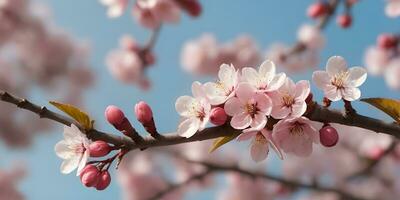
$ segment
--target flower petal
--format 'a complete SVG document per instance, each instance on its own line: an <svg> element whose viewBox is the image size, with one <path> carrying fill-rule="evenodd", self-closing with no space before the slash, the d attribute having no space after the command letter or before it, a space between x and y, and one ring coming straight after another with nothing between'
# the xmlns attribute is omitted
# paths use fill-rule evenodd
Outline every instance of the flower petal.
<svg viewBox="0 0 400 200"><path fill-rule="evenodd" d="M194 97L186 96L181 96L176 100L175 107L178 114L182 116L187 117L191 116L192 114L189 109L188 106L190 106L196 102L196 99L192 98Z"/></svg>
<svg viewBox="0 0 400 200"><path fill-rule="evenodd" d="M196 81L192 83L192 93L195 98L205 98L206 96L204 91L203 86L200 82Z"/></svg>
<svg viewBox="0 0 400 200"><path fill-rule="evenodd" d="M244 67L242 70L242 78L249 83L255 87L260 87L259 79L260 79L258 72L253 68L249 67Z"/></svg>
<svg viewBox="0 0 400 200"><path fill-rule="evenodd" d="M349 101L353 101L359 99L361 96L361 91L357 88L344 88L346 89L342 90L342 95L345 100Z"/></svg>
<svg viewBox="0 0 400 200"><path fill-rule="evenodd" d="M179 124L177 132L180 136L188 138L194 135L198 130L200 126L201 121L197 118L189 118L183 121Z"/></svg>
<svg viewBox="0 0 400 200"><path fill-rule="evenodd" d="M244 132L240 134L237 138L238 141L242 141L247 140L257 135L258 131L245 131L250 129L247 129L243 131Z"/></svg>
<svg viewBox="0 0 400 200"><path fill-rule="evenodd" d="M245 112L243 110L241 101L237 98L236 97L232 97L225 103L224 108L225 111L227 115L232 116Z"/></svg>
<svg viewBox="0 0 400 200"><path fill-rule="evenodd" d="M236 94L238 98L242 101L246 101L252 98L254 95L256 91L256 88L251 85L250 84L246 82L243 82L239 84L236 90Z"/></svg>
<svg viewBox="0 0 400 200"><path fill-rule="evenodd" d="M267 95L263 94L256 94L254 97L257 103L257 108L266 115L270 115L272 108L272 100Z"/></svg>
<svg viewBox="0 0 400 200"><path fill-rule="evenodd" d="M316 86L321 89L325 89L330 83L330 77L328 73L324 71L317 71L313 72L312 78Z"/></svg>
<svg viewBox="0 0 400 200"><path fill-rule="evenodd" d="M64 160L60 167L61 173L65 174L69 174L70 173L77 168L79 164L80 158L79 156L71 156L73 157L69 157L71 158L69 159Z"/></svg>
<svg viewBox="0 0 400 200"><path fill-rule="evenodd" d="M212 82L208 82L204 84L203 88L206 95L209 100L210 104L215 105L219 105L225 103L225 102L227 99L227 97L223 88L219 87L218 84Z"/></svg>
<svg viewBox="0 0 400 200"><path fill-rule="evenodd" d="M74 155L73 151L65 141L64 139L56 144L54 149L57 156L63 159L66 159L72 157Z"/></svg>
<svg viewBox="0 0 400 200"><path fill-rule="evenodd" d="M246 113L241 113L243 114L234 115L230 123L233 128L238 129L244 129L248 127L251 123L252 121L251 116Z"/></svg>
<svg viewBox="0 0 400 200"><path fill-rule="evenodd" d="M328 87L324 89L324 93L325 97L332 101L338 101L342 99L342 95L341 90L337 89L338 88L332 85L331 85L329 86Z"/></svg>
<svg viewBox="0 0 400 200"><path fill-rule="evenodd" d="M341 72L347 71L347 64L344 58L340 56L331 56L327 62L326 69L326 70L330 76L333 76Z"/></svg>
<svg viewBox="0 0 400 200"><path fill-rule="evenodd" d="M349 69L349 74L347 86L352 87L358 87L362 85L365 81L367 77L367 73L365 69L361 67L353 67Z"/></svg>
<svg viewBox="0 0 400 200"><path fill-rule="evenodd" d="M296 83L296 91L295 96L297 101L304 101L308 96L310 92L310 85L309 81L303 80Z"/></svg>
<svg viewBox="0 0 400 200"><path fill-rule="evenodd" d="M274 63L270 60L266 60L261 64L259 68L259 72L260 76L265 77L267 77L267 80L271 80L275 74L276 72L276 67Z"/></svg>
<svg viewBox="0 0 400 200"><path fill-rule="evenodd" d="M286 79L286 74L284 73L280 73L276 75L275 75L265 90L267 92L271 92L279 89L284 83Z"/></svg>
<svg viewBox="0 0 400 200"><path fill-rule="evenodd" d="M251 125L250 125L252 129L257 130L258 130L258 131L262 129L266 126L267 120L266 116L264 115L266 114L256 114L252 120L252 121Z"/></svg>
<svg viewBox="0 0 400 200"><path fill-rule="evenodd" d="M298 102L292 105L292 111L290 115L291 118L296 118L300 117L305 113L307 108L307 104L303 101L302 102Z"/></svg>
<svg viewBox="0 0 400 200"><path fill-rule="evenodd" d="M266 159L269 152L268 142L261 142L254 140L256 141L253 141L251 146L250 153L252 158L255 162L259 162L264 160Z"/></svg>

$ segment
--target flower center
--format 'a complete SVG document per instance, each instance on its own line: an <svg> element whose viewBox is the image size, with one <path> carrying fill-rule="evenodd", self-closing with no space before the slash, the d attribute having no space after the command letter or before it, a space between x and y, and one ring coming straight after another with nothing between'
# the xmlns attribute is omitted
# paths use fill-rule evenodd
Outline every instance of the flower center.
<svg viewBox="0 0 400 200"><path fill-rule="evenodd" d="M233 90L233 86L232 88L227 88L225 84L220 81L218 81L217 80L216 85L215 87L221 91L221 94L222 92L225 96L229 96L232 92Z"/></svg>
<svg viewBox="0 0 400 200"><path fill-rule="evenodd" d="M247 113L253 117L254 117L258 110L256 103L252 103L250 102L245 105L245 109L246 113Z"/></svg>
<svg viewBox="0 0 400 200"><path fill-rule="evenodd" d="M291 135L302 135L304 134L303 129L303 124L299 122L294 122L292 126L289 130Z"/></svg>
<svg viewBox="0 0 400 200"><path fill-rule="evenodd" d="M333 77L333 79L331 83L335 86L340 89L343 89L344 88L344 84L347 79L348 79L349 73L348 71L344 71L342 72L341 72L337 74Z"/></svg>
<svg viewBox="0 0 400 200"><path fill-rule="evenodd" d="M282 96L282 101L284 106L289 107L294 104L294 100L293 96L289 94L286 94Z"/></svg>
<svg viewBox="0 0 400 200"><path fill-rule="evenodd" d="M205 113L204 109L200 104L199 102L193 102L190 108L190 111L194 117L199 118L202 122L203 120L204 119L206 114Z"/></svg>
<svg viewBox="0 0 400 200"><path fill-rule="evenodd" d="M86 149L83 144L84 143L79 143L81 144L75 144L73 147L73 148L77 154L83 154L86 150Z"/></svg>

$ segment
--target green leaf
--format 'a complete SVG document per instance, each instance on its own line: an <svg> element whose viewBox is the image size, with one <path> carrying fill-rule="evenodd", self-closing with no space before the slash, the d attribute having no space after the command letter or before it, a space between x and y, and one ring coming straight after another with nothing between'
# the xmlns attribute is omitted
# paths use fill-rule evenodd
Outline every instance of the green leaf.
<svg viewBox="0 0 400 200"><path fill-rule="evenodd" d="M212 153L213 152L220 147L225 144L231 141L236 138L236 135L231 135L233 136L218 137L220 138L215 139L209 151L209 153Z"/></svg>
<svg viewBox="0 0 400 200"><path fill-rule="evenodd" d="M375 107L384 112L394 119L397 123L400 123L400 101L395 99L379 98L367 98L359 100L365 102Z"/></svg>
<svg viewBox="0 0 400 200"><path fill-rule="evenodd" d="M80 109L68 104L63 104L58 102L52 101L48 102L74 119L82 126L87 130L89 130L93 128L93 124L95 122L91 120L88 114L80 110Z"/></svg>

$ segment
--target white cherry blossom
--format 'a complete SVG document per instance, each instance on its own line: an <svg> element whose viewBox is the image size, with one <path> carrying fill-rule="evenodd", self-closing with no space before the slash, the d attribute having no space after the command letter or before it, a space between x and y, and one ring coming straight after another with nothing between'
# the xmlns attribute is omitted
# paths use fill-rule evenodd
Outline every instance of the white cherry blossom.
<svg viewBox="0 0 400 200"><path fill-rule="evenodd" d="M246 81L259 90L267 92L270 92L276 90L284 84L286 76L285 73L282 73L276 74L276 69L275 65L272 61L268 60L265 60L260 66L258 72L253 68L247 67L243 68L242 71L242 80Z"/></svg>
<svg viewBox="0 0 400 200"><path fill-rule="evenodd" d="M367 77L367 73L365 69L361 67L353 67L347 70L347 64L343 57L337 56L332 56L328 61L326 67L326 71L315 71L312 78L317 87L323 90L325 97L332 101L338 101L342 99L342 98L348 101L353 101L359 99L361 95L361 91L357 88L364 83Z"/></svg>
<svg viewBox="0 0 400 200"><path fill-rule="evenodd" d="M218 73L218 78L220 79L216 82L209 82L204 84L204 86L205 92L209 100L212 105L219 105L225 103L229 98L234 96L235 94L235 89L238 83L239 77L239 73L235 68L233 65L222 64Z"/></svg>
<svg viewBox="0 0 400 200"><path fill-rule="evenodd" d="M64 160L61 166L61 173L66 174L70 174L73 170L77 169L77 176L80 172L85 166L90 154L89 149L89 141L87 137L79 130L80 129L73 124L72 123L71 127L67 126L64 126L64 140L60 141L55 145L55 149L56 155Z"/></svg>
<svg viewBox="0 0 400 200"><path fill-rule="evenodd" d="M188 138L194 135L198 131L204 130L205 126L209 120L209 118L211 107L205 95L203 87L200 82L194 82L192 85L192 89L193 97L189 96L182 96L177 99L175 106L176 110L182 118L182 120L178 127L177 133L181 136Z"/></svg>

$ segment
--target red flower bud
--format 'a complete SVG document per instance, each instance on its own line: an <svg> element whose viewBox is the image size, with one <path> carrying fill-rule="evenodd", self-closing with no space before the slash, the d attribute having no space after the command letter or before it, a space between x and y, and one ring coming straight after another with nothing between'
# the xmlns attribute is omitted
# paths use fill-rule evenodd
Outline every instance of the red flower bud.
<svg viewBox="0 0 400 200"><path fill-rule="evenodd" d="M377 40L377 44L380 48L385 49L390 49L395 48L398 44L398 39L395 35L391 34L382 34L378 36Z"/></svg>
<svg viewBox="0 0 400 200"><path fill-rule="evenodd" d="M111 148L109 144L103 141L99 141L101 140L97 141L96 141L90 144L89 147L90 156L93 157L102 157L107 155L111 150Z"/></svg>
<svg viewBox="0 0 400 200"><path fill-rule="evenodd" d="M334 128L329 125L323 127L319 130L320 136L320 141L323 146L328 147L332 147L336 145L338 141L339 137L337 132L335 128Z"/></svg>
<svg viewBox="0 0 400 200"><path fill-rule="evenodd" d="M83 185L87 187L93 187L97 185L100 177L100 173L97 167L96 167L92 165L88 165L81 171L80 175L80 179Z"/></svg>
<svg viewBox="0 0 400 200"><path fill-rule="evenodd" d="M151 109L149 105L143 101L141 101L135 105L135 113L138 120L140 122L143 124L145 124L150 123L153 119L153 114Z"/></svg>
<svg viewBox="0 0 400 200"><path fill-rule="evenodd" d="M308 11L307 9L307 14L309 17L314 19L320 17L324 15L328 12L329 8L328 7L325 3L321 2L317 2L309 6Z"/></svg>
<svg viewBox="0 0 400 200"><path fill-rule="evenodd" d="M225 124L225 123L227 119L227 115L223 108L219 107L216 107L211 110L210 118L210 122L214 124L215 125L219 126Z"/></svg>
<svg viewBox="0 0 400 200"><path fill-rule="evenodd" d="M106 118L109 123L115 126L117 126L122 123L125 118L125 116L121 109L120 110L117 106L111 105L107 107L105 111L105 116Z"/></svg>
<svg viewBox="0 0 400 200"><path fill-rule="evenodd" d="M103 190L107 188L110 184L111 181L111 177L108 171L105 171L101 172L99 180L96 186L95 186L97 190Z"/></svg>
<svg viewBox="0 0 400 200"><path fill-rule="evenodd" d="M352 17L350 15L346 14L342 15L341 15L337 17L337 23L340 27L345 28L347 28L351 26L352 24Z"/></svg>
<svg viewBox="0 0 400 200"><path fill-rule="evenodd" d="M180 0L176 1L181 7L184 10L191 16L194 17L198 17L202 12L202 7L198 0Z"/></svg>

